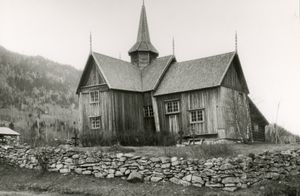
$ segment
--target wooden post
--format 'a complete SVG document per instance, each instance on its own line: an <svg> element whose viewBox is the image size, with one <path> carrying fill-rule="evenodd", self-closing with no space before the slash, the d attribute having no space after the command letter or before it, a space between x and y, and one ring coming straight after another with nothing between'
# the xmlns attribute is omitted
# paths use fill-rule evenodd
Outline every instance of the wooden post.
<svg viewBox="0 0 300 196"><path fill-rule="evenodd" d="M155 93L151 92L152 108L153 106L154 117L156 132L160 132L160 127L159 116L158 112L157 101L155 97L154 98L154 94Z"/></svg>

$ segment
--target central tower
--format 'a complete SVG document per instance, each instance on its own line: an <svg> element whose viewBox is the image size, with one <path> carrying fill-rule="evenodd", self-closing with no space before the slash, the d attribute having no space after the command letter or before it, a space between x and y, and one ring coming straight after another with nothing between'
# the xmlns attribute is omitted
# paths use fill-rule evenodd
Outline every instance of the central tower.
<svg viewBox="0 0 300 196"><path fill-rule="evenodd" d="M131 63L138 66L141 70L142 69L151 63L153 59L155 59L158 55L159 54L155 47L151 44L146 14L145 5L143 4L142 6L139 24L137 39L136 43L134 44L128 52L131 58Z"/></svg>

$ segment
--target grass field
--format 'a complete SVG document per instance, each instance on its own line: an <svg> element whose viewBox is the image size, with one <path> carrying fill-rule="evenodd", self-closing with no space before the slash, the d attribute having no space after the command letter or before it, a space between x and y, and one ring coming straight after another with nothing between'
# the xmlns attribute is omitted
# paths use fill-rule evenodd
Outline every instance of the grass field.
<svg viewBox="0 0 300 196"><path fill-rule="evenodd" d="M138 155L143 156L155 157L166 156L170 156L170 157L174 156L188 158L196 158L201 159L201 158L224 157L235 156L239 154L247 155L251 153L257 154L266 151L282 151L292 149L300 149L300 144L269 144L257 143L255 144L227 144L205 145L194 145L182 147L173 147L175 146L167 147L146 146L142 147L119 147L115 148L111 147L97 147L79 148L77 149L85 151L90 150L96 150L96 151L100 150L105 152L109 151L132 152Z"/></svg>

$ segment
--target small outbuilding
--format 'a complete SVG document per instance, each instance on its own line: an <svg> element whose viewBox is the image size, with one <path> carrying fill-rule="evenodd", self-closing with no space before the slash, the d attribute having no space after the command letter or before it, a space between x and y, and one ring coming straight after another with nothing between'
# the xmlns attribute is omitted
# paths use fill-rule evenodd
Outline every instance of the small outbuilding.
<svg viewBox="0 0 300 196"><path fill-rule="evenodd" d="M17 132L7 127L0 127L0 143L6 142L6 138L7 136L11 138L12 137L16 138L17 142L19 139L20 134Z"/></svg>

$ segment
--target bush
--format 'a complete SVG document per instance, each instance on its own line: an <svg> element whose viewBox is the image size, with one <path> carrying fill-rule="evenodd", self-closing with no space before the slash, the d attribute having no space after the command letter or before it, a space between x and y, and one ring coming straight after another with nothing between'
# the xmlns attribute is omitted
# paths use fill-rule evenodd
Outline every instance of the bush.
<svg viewBox="0 0 300 196"><path fill-rule="evenodd" d="M52 151L48 151L44 148L40 148L38 151L37 150L36 157L38 161L38 163L41 168L42 173L44 173L49 170L48 169L49 160L53 152Z"/></svg>

